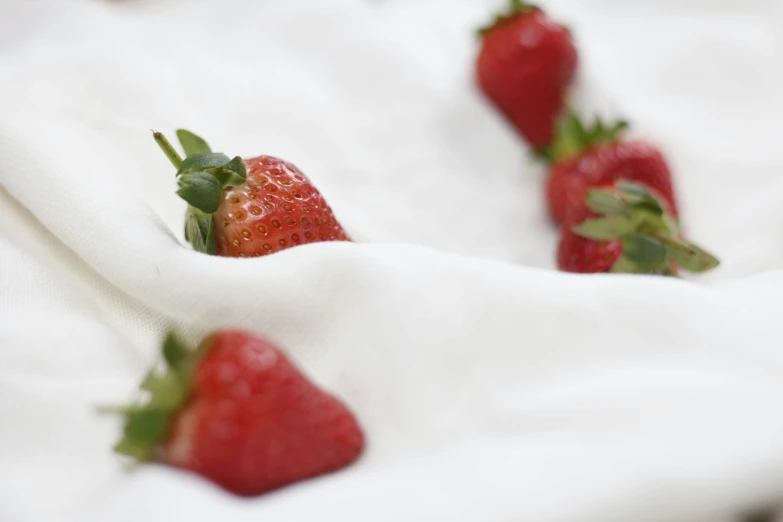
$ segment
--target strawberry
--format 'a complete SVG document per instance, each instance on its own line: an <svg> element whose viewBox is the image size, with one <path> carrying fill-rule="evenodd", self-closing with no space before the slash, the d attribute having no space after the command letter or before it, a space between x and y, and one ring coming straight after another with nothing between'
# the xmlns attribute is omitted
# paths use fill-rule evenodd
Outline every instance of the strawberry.
<svg viewBox="0 0 783 522"><path fill-rule="evenodd" d="M257 495L292 483L340 469L354 462L363 450L364 436L354 416L339 400L315 386L272 344L244 331L222 331L205 338L195 350L188 350L171 334L164 343L163 353L167 366L164 372L150 371L140 386L147 394L147 401L111 411L123 414L125 419L124 436L114 448L116 452L143 461L157 459L175 467L194 472L241 496Z"/></svg>
<svg viewBox="0 0 783 522"><path fill-rule="evenodd" d="M624 141L618 136L627 126L626 122L618 122L607 126L599 117L591 127L586 128L574 113L570 112L563 117L558 127L558 135L551 152L552 162L546 188L549 212L553 220L560 225L575 221L569 214L572 208L582 207L587 190L591 187L606 185L621 179L640 183L656 191L669 204L674 215L678 213L670 171L661 153L652 145L643 141Z"/></svg>
<svg viewBox="0 0 783 522"><path fill-rule="evenodd" d="M565 96L574 77L577 65L577 54L568 29L554 22L539 8L519 0L512 0L509 11L496 17L494 22L478 31L482 38L482 44L476 63L478 85L483 92L509 120L534 149L541 150L551 145L558 116L563 109Z"/></svg>
<svg viewBox="0 0 783 522"><path fill-rule="evenodd" d="M255 257L265 255L303 244L324 241L351 241L323 197L300 170L292 164L272 156L261 156L246 160L237 156L232 159L221 153L214 153L203 139L185 130L178 130L177 134L186 154L184 161L162 133L154 132L154 138L177 170L179 189L177 193L189 204L186 221L185 235L196 251L230 257Z"/></svg>
<svg viewBox="0 0 783 522"><path fill-rule="evenodd" d="M680 269L696 273L708 271L718 266L719 262L714 256L701 248L682 239L676 217L671 213L669 205L665 199L655 196L655 191L641 184L622 181L615 184L587 190L585 202L573 212L576 224L564 226L559 244L557 260L558 268L562 271L584 273L613 272L643 274L676 275Z"/></svg>

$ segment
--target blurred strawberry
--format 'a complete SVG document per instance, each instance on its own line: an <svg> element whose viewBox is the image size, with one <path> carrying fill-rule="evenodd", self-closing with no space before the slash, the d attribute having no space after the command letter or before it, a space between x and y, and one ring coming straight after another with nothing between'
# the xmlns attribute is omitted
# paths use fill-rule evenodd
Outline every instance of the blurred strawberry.
<svg viewBox="0 0 783 522"><path fill-rule="evenodd" d="M563 227L557 255L558 268L562 271L584 273L613 272L643 274L676 275L680 269L696 273L706 272L718 266L719 262L714 256L696 245L681 238L678 222L666 200L655 195L655 191L641 184L622 181L617 183L587 190L584 202L578 207L574 207L572 215L574 222Z"/></svg>
<svg viewBox="0 0 783 522"><path fill-rule="evenodd" d="M556 119L563 109L565 96L574 77L577 64L577 54L568 29L554 22L539 8L519 0L512 0L508 11L496 17L493 23L481 29L482 44L476 66L479 87L536 150L546 149L552 143Z"/></svg>
<svg viewBox="0 0 783 522"><path fill-rule="evenodd" d="M143 461L157 459L176 467L192 471L239 495L257 495L295 482L343 468L358 458L364 446L364 437L356 419L342 403L313 384L271 343L243 331L222 331L206 338L195 351L187 350L173 335L168 337L162 351L168 368L163 372L150 371L140 386L147 396L146 400L114 411L125 417L124 437L114 448L116 452Z"/></svg>
<svg viewBox="0 0 783 522"><path fill-rule="evenodd" d="M628 126L626 122L620 121L607 125L598 117L590 128L584 126L577 116L570 112L560 120L556 140L551 152L552 162L547 182L546 191L549 212L554 222L566 224L575 220L569 214L571 210L581 208L588 188L615 183L619 179L640 183L656 191L669 204L672 214L676 216L678 212L670 171L661 153L652 145L641 140L625 141L619 135Z"/></svg>

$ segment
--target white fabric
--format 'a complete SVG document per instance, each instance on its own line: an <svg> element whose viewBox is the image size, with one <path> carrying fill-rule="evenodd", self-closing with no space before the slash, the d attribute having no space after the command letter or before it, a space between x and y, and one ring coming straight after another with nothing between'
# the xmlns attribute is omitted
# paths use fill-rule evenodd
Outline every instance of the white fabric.
<svg viewBox="0 0 783 522"><path fill-rule="evenodd" d="M552 271L556 233L547 223L540 194L544 173L472 85L473 30L498 3L482 1L344 0L301 2L174 0L7 0L0 4L0 384L0 520L16 521L389 521L714 522L765 502L783 500L783 273L782 152L778 122L783 116L783 10L776 0L661 2L606 0L551 0L546 7L573 27L583 56L579 104L630 117L639 133L661 143L675 168L688 234L720 255L724 265L711 276L692 282L628 276L573 276ZM120 426L94 413L94 405L127 399L156 354L163 331L176 326L194 338L222 325L244 327L274 338L312 377L351 404L368 433L368 451L351 469L249 501L236 499L196 477L150 464L128 473L108 450ZM218 259L193 253L181 243L183 204L174 194L173 170L151 140L150 127L170 133L179 126L201 133L220 151L247 156L266 153L291 159L310 176L360 243L311 245L255 260Z"/></svg>

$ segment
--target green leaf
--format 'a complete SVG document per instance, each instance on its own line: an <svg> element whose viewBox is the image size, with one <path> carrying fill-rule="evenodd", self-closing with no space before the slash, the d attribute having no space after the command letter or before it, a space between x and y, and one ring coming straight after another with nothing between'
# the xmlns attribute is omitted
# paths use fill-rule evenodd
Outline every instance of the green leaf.
<svg viewBox="0 0 783 522"><path fill-rule="evenodd" d="M141 460L148 460L155 456L156 449L168 433L174 415L187 400L189 395L193 370L196 363L195 355L202 357L203 353L194 354L179 343L173 335L169 335L163 347L163 355L168 364L167 371L156 372L154 369L147 373L140 387L145 392L136 403L120 408L103 408L104 411L122 415L124 419L123 438L113 447L116 452ZM194 237L199 237L198 228L198 218L190 211L187 217L192 224Z"/></svg>
<svg viewBox="0 0 783 522"><path fill-rule="evenodd" d="M587 142L587 135L579 117L572 110L568 110L560 119L557 125L556 139L551 152L552 156L555 160L576 155L583 151Z"/></svg>
<svg viewBox="0 0 783 522"><path fill-rule="evenodd" d="M641 235L631 235L622 239L623 253L629 260L647 269L646 273L657 273L658 268L666 261L667 250L662 243L655 238Z"/></svg>
<svg viewBox="0 0 783 522"><path fill-rule="evenodd" d="M537 7L523 0L510 0L510 4L507 11L504 13L495 15L490 23L480 28L477 32L479 36L483 36L497 25L515 16L516 15L530 10L537 9Z"/></svg>
<svg viewBox="0 0 783 522"><path fill-rule="evenodd" d="M223 188L230 186L239 186L245 182L247 173L247 169L245 164L241 157L238 156L234 158L227 164L225 166L215 170L215 175Z"/></svg>
<svg viewBox="0 0 783 522"><path fill-rule="evenodd" d="M594 119L594 123L592 128L590 131L590 136L598 136L602 135L605 131L605 129L602 118L597 114Z"/></svg>
<svg viewBox="0 0 783 522"><path fill-rule="evenodd" d="M558 119L556 135L552 149L552 156L554 160L577 155L589 149L598 145L615 141L619 138L620 132L628 127L628 123L622 120L608 124L597 114L589 127L585 126L573 110L569 109Z"/></svg>
<svg viewBox="0 0 783 522"><path fill-rule="evenodd" d="M205 213L195 208L191 208L197 224L201 235L205 240L205 235L209 228L212 222L212 218L211 214Z"/></svg>
<svg viewBox="0 0 783 522"><path fill-rule="evenodd" d="M193 212L196 218L203 243L203 249L198 251L211 255L216 254L216 249L214 231L214 221L211 215L200 211L197 209L193 209Z"/></svg>
<svg viewBox="0 0 783 522"><path fill-rule="evenodd" d="M125 437L139 443L155 443L165 437L171 410L163 408L155 408L141 407L127 412L126 423L124 430Z"/></svg>
<svg viewBox="0 0 783 522"><path fill-rule="evenodd" d="M638 234L658 236L659 235L668 236L670 231L669 227L666 221L663 219L665 215L658 214L645 207L636 207L631 211L638 219L639 225L636 230Z"/></svg>
<svg viewBox="0 0 783 522"><path fill-rule="evenodd" d="M547 163L553 163L554 157L552 146L535 149L532 154L535 159L543 161Z"/></svg>
<svg viewBox="0 0 783 522"><path fill-rule="evenodd" d="M670 238L658 238L666 247L668 255L677 265L686 270L693 273L702 273L716 268L720 263L716 257L701 248L695 244Z"/></svg>
<svg viewBox="0 0 783 522"><path fill-rule="evenodd" d="M178 339L174 333L170 333L166 338L163 348L163 355L168 365L172 368L180 368L189 355L189 352L186 346Z"/></svg>
<svg viewBox="0 0 783 522"><path fill-rule="evenodd" d="M224 167L230 163L229 157L222 153L201 153L189 156L183 161L177 173L179 175L186 174L191 172L202 171Z"/></svg>
<svg viewBox="0 0 783 522"><path fill-rule="evenodd" d="M157 444L165 437L168 431L172 413L171 409L152 407L140 407L127 412L123 439L114 447L115 451L143 460L151 457Z"/></svg>
<svg viewBox="0 0 783 522"><path fill-rule="evenodd" d="M639 265L629 259L624 255L619 257L615 263L610 270L610 272L615 273L637 274L641 272Z"/></svg>
<svg viewBox="0 0 783 522"><path fill-rule="evenodd" d="M625 181L619 181L617 186L626 202L638 208L645 208L650 210L658 215L664 215L664 209L656 198L642 185Z"/></svg>
<svg viewBox="0 0 783 522"><path fill-rule="evenodd" d="M186 219L186 226L188 239L195 251L212 255L216 255L216 246L214 233L212 216L193 207L189 207Z"/></svg>
<svg viewBox="0 0 783 522"><path fill-rule="evenodd" d="M149 372L141 384L140 389L150 392L149 405L164 409L166 408L173 409L177 407L185 398L189 390L187 383L186 373L178 369L172 369L162 374L158 374L153 371Z"/></svg>
<svg viewBox="0 0 783 522"><path fill-rule="evenodd" d="M216 241L213 226L214 228L214 221L211 219L209 219L208 227L204 234L204 238L205 244L203 253L210 255L216 255Z"/></svg>
<svg viewBox="0 0 783 522"><path fill-rule="evenodd" d="M140 442L127 438L123 438L112 447L114 452L142 461L151 459L154 453L155 446L145 442Z"/></svg>
<svg viewBox="0 0 783 522"><path fill-rule="evenodd" d="M205 252L205 243L199 226L198 219L192 211L194 207L189 207L188 213L186 217L185 228L186 226L186 237L193 247L194 251Z"/></svg>
<svg viewBox="0 0 783 522"><path fill-rule="evenodd" d="M610 191L599 189L592 189L587 192L586 201L588 208L594 212L601 214L623 214L627 212L629 206L620 197Z"/></svg>
<svg viewBox="0 0 783 522"><path fill-rule="evenodd" d="M232 172L238 176L244 181L247 176L247 169L246 165L244 161L240 156L233 157L231 160L223 169Z"/></svg>
<svg viewBox="0 0 783 522"><path fill-rule="evenodd" d="M219 169L215 171L214 175L220 184L222 188L226 188L232 186L238 186L244 183L245 180L234 173L223 169Z"/></svg>
<svg viewBox="0 0 783 522"><path fill-rule="evenodd" d="M715 256L707 251L692 243L688 243L689 247L696 253L692 257L694 263L678 263L685 269L694 273L702 273L717 268L720 264L719 259Z"/></svg>
<svg viewBox="0 0 783 522"><path fill-rule="evenodd" d="M631 196L635 195L640 197L644 197L648 198L652 196L646 188L641 184L624 180L620 180L615 184L621 193L626 193Z"/></svg>
<svg viewBox="0 0 783 522"><path fill-rule="evenodd" d="M631 217L619 215L590 219L572 227L572 231L576 234L589 239L604 241L618 239L634 231L637 227L638 221L635 217Z"/></svg>
<svg viewBox="0 0 783 522"><path fill-rule="evenodd" d="M665 213L662 218L665 225L668 231L666 235L670 237L674 237L679 236L681 231L678 219L671 216Z"/></svg>
<svg viewBox="0 0 783 522"><path fill-rule="evenodd" d="M587 130L588 142L591 145L608 142L615 140L620 132L628 128L628 122L620 120L615 122L609 126L605 125L602 119L597 115L593 127Z"/></svg>
<svg viewBox="0 0 783 522"><path fill-rule="evenodd" d="M144 378L139 386L140 389L154 393L159 388L159 384L160 376L153 368L148 371Z"/></svg>
<svg viewBox="0 0 783 522"><path fill-rule="evenodd" d="M222 198L223 190L219 181L211 174L204 172L194 172L180 176L179 183L181 188L176 193L194 207L206 213L214 213L218 208Z"/></svg>
<svg viewBox="0 0 783 522"><path fill-rule="evenodd" d="M612 126L607 129L607 133L611 134L612 138L616 137L621 131L627 130L630 126L630 122L623 120L618 120Z"/></svg>
<svg viewBox="0 0 783 522"><path fill-rule="evenodd" d="M202 138L191 132L184 129L180 129L175 132L185 152L186 157L198 154L208 153L212 152L206 141Z"/></svg>

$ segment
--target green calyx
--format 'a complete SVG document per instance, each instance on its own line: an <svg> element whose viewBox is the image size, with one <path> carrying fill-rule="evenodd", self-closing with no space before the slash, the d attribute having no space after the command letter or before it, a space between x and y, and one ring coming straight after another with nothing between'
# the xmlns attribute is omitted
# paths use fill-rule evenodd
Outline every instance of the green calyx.
<svg viewBox="0 0 783 522"><path fill-rule="evenodd" d="M164 343L163 352L165 367L162 371L150 370L141 383L140 388L144 393L142 399L133 404L115 408L102 408L101 412L118 414L124 417L123 437L113 448L115 452L142 461L154 459L157 449L168 434L174 415L190 396L192 375L196 365L203 357L211 343L203 342L197 350L189 350L173 334L169 334Z"/></svg>
<svg viewBox="0 0 783 522"><path fill-rule="evenodd" d="M643 185L619 181L616 191L601 189L588 190L586 201L588 208L601 216L583 222L572 227L573 232L585 238L601 241L621 240L623 254L612 267L612 272L642 274L675 275L672 265L693 273L706 272L718 266L720 262L713 255L694 244L679 238L679 226L677 220L668 215L658 200Z"/></svg>
<svg viewBox="0 0 783 522"><path fill-rule="evenodd" d="M478 37L483 37L488 32L497 26L519 15L525 14L539 9L536 5L530 4L523 0L510 0L508 9L504 12L497 14L491 22L477 30Z"/></svg>
<svg viewBox="0 0 783 522"><path fill-rule="evenodd" d="M562 115L557 124L555 140L549 149L537 151L536 155L552 162L579 155L591 148L604 143L608 143L618 140L621 133L629 127L628 122L621 120L605 123L601 117L596 116L591 126L585 126L577 115L569 109Z"/></svg>
<svg viewBox="0 0 783 522"><path fill-rule="evenodd" d="M218 208L222 199L223 191L228 187L241 185L245 182L247 174L246 165L240 156L230 158L225 154L212 152L207 142L200 137L184 129L179 129L176 134L185 153L184 161L165 136L159 132L153 132L154 139L164 153L177 170L176 174L179 187L177 194L189 204L186 220L185 235L196 251L215 255L215 242L211 216Z"/></svg>

